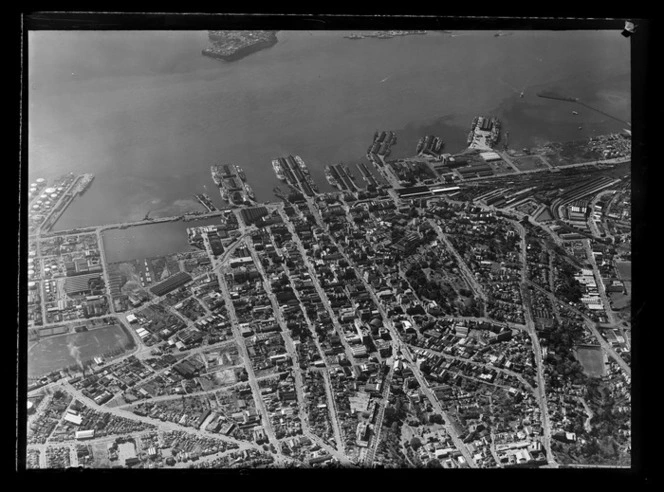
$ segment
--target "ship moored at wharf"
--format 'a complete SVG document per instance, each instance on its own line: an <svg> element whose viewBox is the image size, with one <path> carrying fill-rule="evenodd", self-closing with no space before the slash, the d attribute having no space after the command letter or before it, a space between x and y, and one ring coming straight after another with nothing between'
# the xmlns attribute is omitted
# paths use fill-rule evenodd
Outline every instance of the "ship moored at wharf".
<svg viewBox="0 0 664 492"><path fill-rule="evenodd" d="M238 165L234 165L235 170L237 174L243 182L246 182L246 175L243 169Z"/></svg>
<svg viewBox="0 0 664 492"><path fill-rule="evenodd" d="M285 175L283 169L279 160L278 159L274 159L273 161L272 159L272 166L276 176L280 181L286 181Z"/></svg>
<svg viewBox="0 0 664 492"><path fill-rule="evenodd" d="M428 156L439 157L443 151L444 147L444 142L442 138L431 135L428 135L419 139L416 149L417 154L423 156Z"/></svg>
<svg viewBox="0 0 664 492"><path fill-rule="evenodd" d="M219 188L221 198L232 205L239 206L250 203L255 200L255 194L246 181L246 175L240 166L224 164L211 166L212 179Z"/></svg>
<svg viewBox="0 0 664 492"><path fill-rule="evenodd" d="M256 201L255 192L254 194L253 190L248 183L244 182L243 183L243 184L246 196L251 200Z"/></svg>
<svg viewBox="0 0 664 492"><path fill-rule="evenodd" d="M197 200L205 207L208 212L212 212L217 210L213 203L212 203L211 199L208 194L202 193L204 194L198 194L194 195Z"/></svg>
<svg viewBox="0 0 664 492"><path fill-rule="evenodd" d="M391 146L397 143L396 133L393 131L380 131L382 132L375 131L373 142L367 151L367 156L376 155L385 157L389 155L391 151Z"/></svg>
<svg viewBox="0 0 664 492"><path fill-rule="evenodd" d="M325 167L325 175L326 179L331 186L338 187L338 183L334 176L333 176L331 167L327 164Z"/></svg>
<svg viewBox="0 0 664 492"><path fill-rule="evenodd" d="M278 179L286 182L287 184L300 191L307 196L312 196L319 191L316 184L313 180L307 167L303 160L298 156L287 155L289 156L279 158L272 160L272 165Z"/></svg>

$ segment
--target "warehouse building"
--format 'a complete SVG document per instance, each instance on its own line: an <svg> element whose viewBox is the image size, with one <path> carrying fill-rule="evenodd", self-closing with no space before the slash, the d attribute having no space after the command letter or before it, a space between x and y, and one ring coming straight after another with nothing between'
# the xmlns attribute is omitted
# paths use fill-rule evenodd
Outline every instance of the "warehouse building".
<svg viewBox="0 0 664 492"><path fill-rule="evenodd" d="M480 155L485 162L495 161L497 160L501 160L501 156L498 153L494 152L484 152L480 153Z"/></svg>
<svg viewBox="0 0 664 492"><path fill-rule="evenodd" d="M75 433L75 437L77 440L90 439L94 438L95 431L94 429L91 429L87 430L78 431Z"/></svg>
<svg viewBox="0 0 664 492"><path fill-rule="evenodd" d="M97 273L90 273L92 274L87 274L70 277L67 277L65 281L65 290L68 295L76 295L91 291L90 285L90 281L93 280L97 281L101 279L101 275Z"/></svg>
<svg viewBox="0 0 664 492"><path fill-rule="evenodd" d="M158 296L162 296L174 290L191 281L192 279L191 275L185 272L178 272L162 282L153 286L150 289L152 293Z"/></svg>

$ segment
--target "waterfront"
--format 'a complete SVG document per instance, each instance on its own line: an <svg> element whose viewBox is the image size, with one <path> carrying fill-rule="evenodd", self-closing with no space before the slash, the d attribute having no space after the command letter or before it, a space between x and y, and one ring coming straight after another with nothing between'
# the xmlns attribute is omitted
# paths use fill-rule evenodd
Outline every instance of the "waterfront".
<svg viewBox="0 0 664 492"><path fill-rule="evenodd" d="M331 190L322 173L326 164L361 160L375 130L396 130L399 139L391 157L413 156L418 138L427 133L441 135L450 153L462 149L471 119L478 114L494 114L502 119L512 147L519 148L552 140L566 140L620 130L620 124L595 112L572 116L570 104L539 99L534 94L539 89L556 89L629 120L629 44L612 32L520 32L496 39L491 32L466 33L453 37L440 33L390 39L346 40L341 32L280 32L278 45L230 64L199 55L206 42L206 32L114 33L94 32L30 33L30 109L29 146L30 176L53 176L68 172L92 172L97 177L87 193L73 202L53 230L142 219L148 211L153 218L202 209L191 194L208 192L217 206L222 204L209 174L209 165L224 162L241 164L259 201L273 200L272 189L278 183L269 162L280 155L301 155L322 191ZM528 83L524 99L515 92Z"/></svg>
<svg viewBox="0 0 664 492"><path fill-rule="evenodd" d="M218 219L206 219L194 221L177 221L144 225L122 229L112 229L104 231L102 235L107 262L111 263L162 256L178 252L197 249L188 244L186 228L197 227L220 223Z"/></svg>

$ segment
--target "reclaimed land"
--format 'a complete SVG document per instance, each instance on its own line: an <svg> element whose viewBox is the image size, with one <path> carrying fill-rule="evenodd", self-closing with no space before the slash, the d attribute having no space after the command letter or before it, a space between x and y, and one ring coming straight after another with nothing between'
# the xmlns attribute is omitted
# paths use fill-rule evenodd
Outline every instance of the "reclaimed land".
<svg viewBox="0 0 664 492"><path fill-rule="evenodd" d="M110 325L105 327L88 331L58 336L41 340L29 349L28 356L28 377L37 377L72 366L85 364L98 356L118 355L134 348L134 340L121 325Z"/></svg>

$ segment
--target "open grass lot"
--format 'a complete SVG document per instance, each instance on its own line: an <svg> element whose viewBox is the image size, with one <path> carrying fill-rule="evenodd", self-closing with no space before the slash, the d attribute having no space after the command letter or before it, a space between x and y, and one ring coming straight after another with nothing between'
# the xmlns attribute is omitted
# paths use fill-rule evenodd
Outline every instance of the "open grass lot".
<svg viewBox="0 0 664 492"><path fill-rule="evenodd" d="M616 267L622 280L631 281L631 261L626 262L616 261Z"/></svg>
<svg viewBox="0 0 664 492"><path fill-rule="evenodd" d="M631 300L630 296L620 293L611 293L609 296L611 303L612 309L619 310L623 309L629 305Z"/></svg>
<svg viewBox="0 0 664 492"><path fill-rule="evenodd" d="M546 153L547 160L554 166L581 163L601 160L602 156L601 152L588 148L587 140L576 140L578 141L559 142L548 144L550 151Z"/></svg>
<svg viewBox="0 0 664 492"><path fill-rule="evenodd" d="M101 356L118 350L125 351L131 349L134 345L133 339L119 325L110 325L89 331L53 337L41 340L30 348L28 352L28 377L36 377L74 365L86 362L97 356Z"/></svg>
<svg viewBox="0 0 664 492"><path fill-rule="evenodd" d="M605 375L606 369L604 359L604 354L600 348L578 347L575 352L577 358L584 368L584 373L590 377L601 377Z"/></svg>
<svg viewBox="0 0 664 492"><path fill-rule="evenodd" d="M500 161L487 162L488 166L489 165L496 175L515 173L514 169L508 164L504 161L500 160Z"/></svg>
<svg viewBox="0 0 664 492"><path fill-rule="evenodd" d="M517 168L521 171L529 171L531 170L547 168L543 161L537 156L523 156L525 157L513 158L512 161Z"/></svg>

